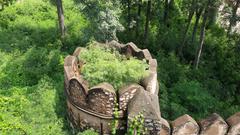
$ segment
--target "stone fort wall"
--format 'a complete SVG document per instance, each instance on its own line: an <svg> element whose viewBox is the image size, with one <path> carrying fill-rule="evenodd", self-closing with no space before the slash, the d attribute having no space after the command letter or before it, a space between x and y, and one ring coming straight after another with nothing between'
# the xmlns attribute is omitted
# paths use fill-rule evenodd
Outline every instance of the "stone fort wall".
<svg viewBox="0 0 240 135"><path fill-rule="evenodd" d="M168 121L161 117L159 104L158 91L159 90L157 78L157 63L156 59L153 59L150 53L146 48L142 50L132 43L125 44L121 44L115 41L109 42L111 43L102 44L102 46L116 49L122 54L129 56L133 56L139 59L146 59L149 65L150 74L146 77L138 84L131 84L122 88L116 92L112 86L112 85L107 82L101 83L89 89L88 81L84 80L80 72L81 62L78 58L79 53L81 53L81 47L78 47L73 54L66 57L64 64L64 70L65 82L64 80L65 91L67 98L67 108L70 124L74 129L84 130L90 128L94 129L101 134L110 134L112 129L111 123L117 119L119 123L117 126L117 134L125 134L129 125L135 116L136 116L141 112L144 117L144 125L147 129L146 134L153 135L207 135L240 135L240 113L237 113L230 117L225 121L222 117L215 113L211 115L207 118L197 122L190 116L186 114L173 121ZM119 116L116 118L114 115L114 110L116 102L119 104L118 111Z"/></svg>

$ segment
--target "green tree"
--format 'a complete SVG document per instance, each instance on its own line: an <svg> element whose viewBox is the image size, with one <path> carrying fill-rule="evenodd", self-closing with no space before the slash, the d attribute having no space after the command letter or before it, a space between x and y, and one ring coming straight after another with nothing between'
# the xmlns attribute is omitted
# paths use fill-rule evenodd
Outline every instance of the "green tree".
<svg viewBox="0 0 240 135"><path fill-rule="evenodd" d="M187 24L184 31L183 36L183 40L181 44L180 45L178 52L179 56L183 57L183 56L182 52L185 45L185 43L187 39L187 35L191 22L194 15L194 13L197 3L196 5L196 0L192 0L191 4L188 9L189 10L188 13L189 11L188 15Z"/></svg>
<svg viewBox="0 0 240 135"><path fill-rule="evenodd" d="M119 31L123 31L124 29L123 25L120 22L121 9L120 6L120 1L116 0L83 0L85 1L81 1L81 2L84 6L83 10L87 17L91 20L91 24L93 28L94 38L98 40L99 41L103 41L118 40L117 36L117 32Z"/></svg>
<svg viewBox="0 0 240 135"><path fill-rule="evenodd" d="M203 15L203 19L200 31L199 45L195 55L194 64L195 68L198 69L198 64L199 66L200 59L202 52L202 50L205 38L205 31L207 23L207 19L208 20L210 16L209 17L210 11L213 7L214 8L218 7L219 3L219 1L218 0L214 0L212 1L208 0L208 2L203 5L204 14Z"/></svg>
<svg viewBox="0 0 240 135"><path fill-rule="evenodd" d="M233 26L237 24L235 23L240 20L238 16L237 15L237 11L240 6L240 0L235 0L231 1L229 0L230 5L231 3L232 11L231 16L229 20L228 32L228 36L229 35L231 31Z"/></svg>

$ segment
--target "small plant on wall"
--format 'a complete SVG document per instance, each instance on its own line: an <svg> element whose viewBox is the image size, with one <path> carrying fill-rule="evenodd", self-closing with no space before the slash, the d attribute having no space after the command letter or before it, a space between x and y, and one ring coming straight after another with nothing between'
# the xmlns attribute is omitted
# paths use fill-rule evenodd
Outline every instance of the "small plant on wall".
<svg viewBox="0 0 240 135"><path fill-rule="evenodd" d="M117 129L119 124L119 119L118 121L119 115L119 111L118 106L119 106L117 102L117 101L116 97L115 100L114 104L115 104L113 116L114 116L114 119L111 124L112 130L111 131L112 135L115 135L117 133Z"/></svg>
<svg viewBox="0 0 240 135"><path fill-rule="evenodd" d="M134 118L130 120L128 124L129 124L128 127L127 135L142 135L146 134L147 129L144 127L144 117L142 112L139 113L139 114L134 117Z"/></svg>

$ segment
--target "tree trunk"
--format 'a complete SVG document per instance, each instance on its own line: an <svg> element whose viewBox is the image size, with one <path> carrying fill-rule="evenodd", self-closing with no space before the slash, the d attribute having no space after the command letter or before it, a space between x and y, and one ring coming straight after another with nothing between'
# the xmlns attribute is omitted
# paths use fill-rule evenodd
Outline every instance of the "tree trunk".
<svg viewBox="0 0 240 135"><path fill-rule="evenodd" d="M201 55L204 42L205 36L205 31L207 19L208 12L207 10L209 9L205 9L204 16L203 15L203 20L201 28L200 37L200 43L195 56L194 65L197 70L198 68L198 67Z"/></svg>
<svg viewBox="0 0 240 135"><path fill-rule="evenodd" d="M141 8L142 0L139 0L138 3L138 11L136 21L136 38L138 38L139 34L139 27L141 15Z"/></svg>
<svg viewBox="0 0 240 135"><path fill-rule="evenodd" d="M144 44L147 44L148 43L148 39L149 25L150 18L151 8L151 0L148 0L147 6L146 19L145 27L144 38Z"/></svg>
<svg viewBox="0 0 240 135"><path fill-rule="evenodd" d="M193 30L192 34L191 43L193 43L195 39L195 34L196 36L197 29L201 15L202 15L203 8L202 7L198 10L196 10L196 18Z"/></svg>
<svg viewBox="0 0 240 135"><path fill-rule="evenodd" d="M165 25L167 19L169 7L169 2L168 1L170 0L165 0L164 6L164 10L163 21Z"/></svg>
<svg viewBox="0 0 240 135"><path fill-rule="evenodd" d="M236 15L237 17L236 13L237 15L237 10L240 5L240 0L237 0L236 4L233 6L232 13L232 17L230 19L230 24L229 25L227 34L229 35L231 33L232 27L236 22Z"/></svg>
<svg viewBox="0 0 240 135"><path fill-rule="evenodd" d="M128 29L130 32L130 28L131 18L131 0L127 0L127 5L128 11L127 15L128 13Z"/></svg>
<svg viewBox="0 0 240 135"><path fill-rule="evenodd" d="M189 27L191 23L192 18L194 14L195 0L192 0L191 8L188 16L187 25L184 31L182 45L181 43L178 51L179 56L183 57L182 51L185 45L186 40L187 36L187 33L189 29Z"/></svg>
<svg viewBox="0 0 240 135"><path fill-rule="evenodd" d="M173 5L174 1L175 0L165 0L164 9L163 22L165 24L167 24L169 15L169 12Z"/></svg>
<svg viewBox="0 0 240 135"><path fill-rule="evenodd" d="M64 19L64 15L62 3L62 0L56 0L57 8L58 18L59 22L59 26L61 34L62 39L63 38L65 34L65 30Z"/></svg>

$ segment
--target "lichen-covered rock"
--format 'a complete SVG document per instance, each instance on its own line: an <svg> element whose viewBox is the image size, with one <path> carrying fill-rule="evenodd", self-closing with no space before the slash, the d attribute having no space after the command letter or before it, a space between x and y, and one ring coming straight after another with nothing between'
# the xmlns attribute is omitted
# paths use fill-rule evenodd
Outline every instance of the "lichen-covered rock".
<svg viewBox="0 0 240 135"><path fill-rule="evenodd" d="M195 120L191 117L188 115L186 114L182 116L171 122L172 128L173 128L172 131L172 135L198 135L199 129L198 125Z"/></svg>
<svg viewBox="0 0 240 135"><path fill-rule="evenodd" d="M225 135L227 133L228 127L227 123L224 121L222 117L215 113L213 114L207 118L203 120L202 119L199 123L201 130L200 134L203 135Z"/></svg>
<svg viewBox="0 0 240 135"><path fill-rule="evenodd" d="M226 120L230 127L229 132L228 130L228 135L240 135L240 112L237 113L230 117Z"/></svg>
<svg viewBox="0 0 240 135"><path fill-rule="evenodd" d="M103 114L112 116L114 111L116 95L113 86L108 83L102 83L92 88L88 91L88 96L87 100L89 108L93 111Z"/></svg>

